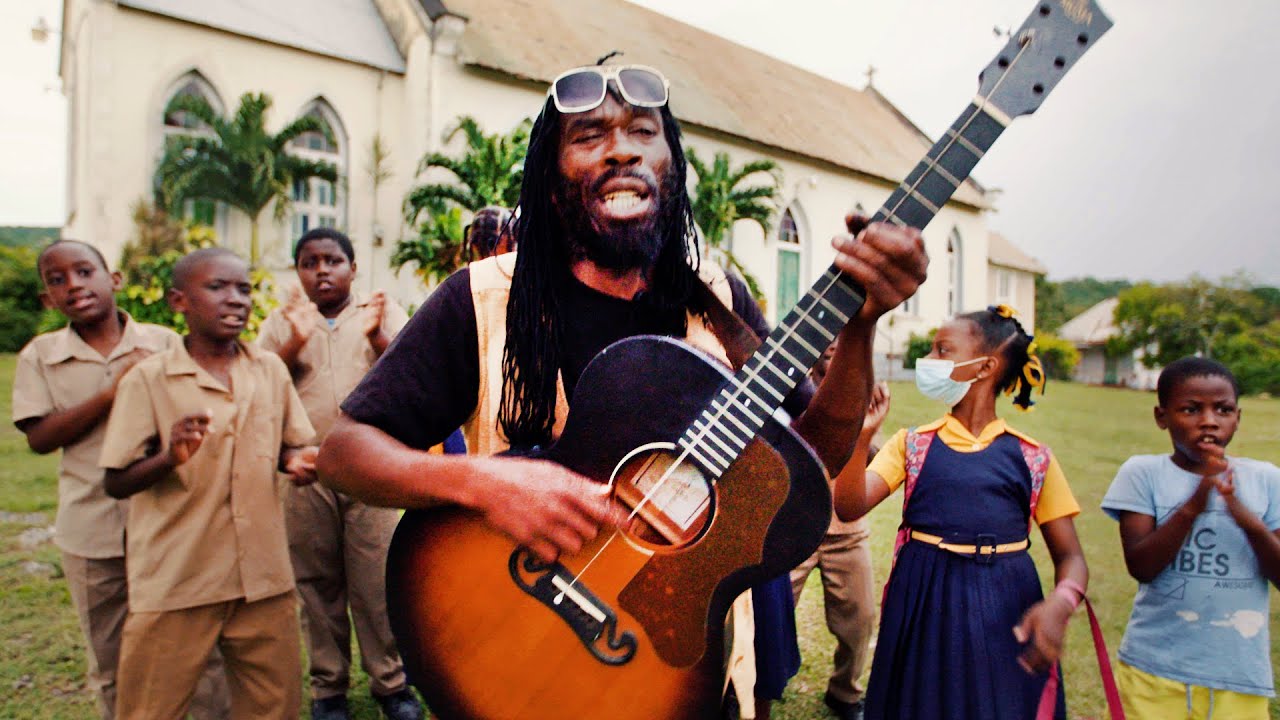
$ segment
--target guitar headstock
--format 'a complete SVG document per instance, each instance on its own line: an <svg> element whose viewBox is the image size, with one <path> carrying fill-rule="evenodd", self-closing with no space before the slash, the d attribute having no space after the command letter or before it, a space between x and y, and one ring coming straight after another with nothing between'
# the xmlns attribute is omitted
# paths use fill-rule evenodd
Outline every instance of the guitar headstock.
<svg viewBox="0 0 1280 720"><path fill-rule="evenodd" d="M1009 43L979 75L980 87L977 94L1010 118L1033 113L1065 74L1078 60L1113 24L1094 0L1039 0L1028 18L1018 30L1012 34Z"/></svg>

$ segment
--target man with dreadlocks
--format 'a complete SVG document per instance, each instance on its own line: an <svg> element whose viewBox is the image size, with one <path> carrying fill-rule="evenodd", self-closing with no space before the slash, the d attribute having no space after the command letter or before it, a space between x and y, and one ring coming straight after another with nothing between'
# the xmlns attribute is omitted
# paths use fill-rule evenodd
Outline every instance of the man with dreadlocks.
<svg viewBox="0 0 1280 720"><path fill-rule="evenodd" d="M368 502L410 508L452 503L475 510L484 520L546 560L576 552L616 515L601 485L550 462L491 453L550 444L560 432L580 374L595 354L617 340L640 334L673 335L723 360L727 354L715 328L705 318L714 299L728 306L763 338L769 328L741 282L704 265L711 292L702 285L678 125L667 104L668 81L652 67L598 64L568 71L556 79L532 132L519 205L517 252L474 263L441 284L343 405L343 414L323 444L318 468L326 483ZM876 318L912 295L925 277L927 259L919 231L848 218L850 233L835 237L836 266L868 290L866 304L844 330L824 381L816 389L806 381L787 403L796 431L810 443L834 477L844 464L859 432L872 387L871 350ZM462 425L467 436L469 456L430 455L425 451Z"/></svg>

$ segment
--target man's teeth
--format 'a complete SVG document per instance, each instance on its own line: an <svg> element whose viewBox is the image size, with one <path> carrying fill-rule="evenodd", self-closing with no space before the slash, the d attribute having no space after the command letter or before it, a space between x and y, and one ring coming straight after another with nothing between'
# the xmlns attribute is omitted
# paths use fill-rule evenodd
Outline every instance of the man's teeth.
<svg viewBox="0 0 1280 720"><path fill-rule="evenodd" d="M637 206L641 201L640 195L632 191L618 191L606 195L605 200L606 208L612 212L618 212L630 210Z"/></svg>

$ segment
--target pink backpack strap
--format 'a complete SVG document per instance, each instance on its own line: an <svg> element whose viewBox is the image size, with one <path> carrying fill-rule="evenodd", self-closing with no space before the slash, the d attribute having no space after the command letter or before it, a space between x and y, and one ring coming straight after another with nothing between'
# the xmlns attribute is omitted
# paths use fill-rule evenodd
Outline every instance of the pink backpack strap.
<svg viewBox="0 0 1280 720"><path fill-rule="evenodd" d="M1036 511L1039 499L1046 477L1051 455L1049 449L1042 445L1036 445L1020 438L1020 445L1023 457L1030 472L1032 484L1030 502L1030 518L1029 527L1034 524Z"/></svg>
<svg viewBox="0 0 1280 720"><path fill-rule="evenodd" d="M907 508L921 471L929 448L936 435L936 431L917 432L913 429L908 429L905 436L905 478L903 482L903 506L902 513L903 519L899 527L895 541L890 571L890 575L902 546L909 540L910 529L906 524L905 517ZM887 581L884 589L887 591Z"/></svg>
<svg viewBox="0 0 1280 720"><path fill-rule="evenodd" d="M1120 699L1103 633L1093 608L1087 597L1082 598L1088 613L1098 667L1111 720L1125 720L1126 716ZM1035 718L1039 720L1052 720L1055 714L1057 698L1057 688L1060 681L1058 664L1056 662L1050 672L1050 676L1042 693Z"/></svg>

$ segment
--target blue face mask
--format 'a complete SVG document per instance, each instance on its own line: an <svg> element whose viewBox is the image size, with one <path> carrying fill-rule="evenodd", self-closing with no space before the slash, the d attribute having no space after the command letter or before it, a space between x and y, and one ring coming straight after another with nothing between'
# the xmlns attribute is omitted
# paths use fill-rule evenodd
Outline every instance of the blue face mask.
<svg viewBox="0 0 1280 720"><path fill-rule="evenodd" d="M950 377L955 368L984 361L988 356L984 356L959 363L950 360L921 358L916 361L915 378L918 389L925 397L945 403L949 407L953 407L963 399L976 378L965 381L954 380Z"/></svg>

